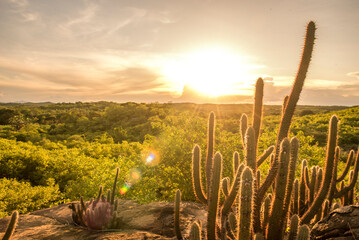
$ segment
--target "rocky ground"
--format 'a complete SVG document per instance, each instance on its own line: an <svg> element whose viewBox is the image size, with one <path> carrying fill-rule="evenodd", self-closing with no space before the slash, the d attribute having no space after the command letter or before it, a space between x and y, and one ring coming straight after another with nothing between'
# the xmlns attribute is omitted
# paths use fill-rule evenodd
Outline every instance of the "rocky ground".
<svg viewBox="0 0 359 240"><path fill-rule="evenodd" d="M123 223L122 227L116 231L95 231L74 225L71 216L72 212L69 208L70 203L64 204L50 208L37 211L27 214L20 215L19 223L13 236L13 240L19 239L24 240L34 239L45 240L150 240L175 240L173 216L174 212L172 202L158 202L142 205L136 203L130 200L120 200L119 208L120 212L119 217ZM320 240L330 239L335 240L350 240L359 239L359 206L347 206L335 210L314 225L311 231L311 239ZM200 204L191 202L181 202L181 226L183 235L188 236L189 230L191 225L194 220L200 220L205 227L206 223L206 207ZM0 219L0 238L2 237L10 217Z"/></svg>
<svg viewBox="0 0 359 240"><path fill-rule="evenodd" d="M174 236L174 223L173 221L174 207L173 203L167 202L158 202L142 205L136 203L130 200L120 200L119 208L121 213L119 217L123 223L123 227L115 232L111 231L94 231L76 226L72 223L71 212L69 208L69 203L50 208L37 211L28 214L20 215L19 223L13 236L13 240L19 239L24 240L30 239L57 240L125 240L140 240L144 239L149 240L161 240L176 239ZM181 225L184 235L188 234L191 223L197 218L204 223L206 222L206 212L205 207L197 203L183 202L181 205ZM0 238L2 237L10 217L0 219Z"/></svg>

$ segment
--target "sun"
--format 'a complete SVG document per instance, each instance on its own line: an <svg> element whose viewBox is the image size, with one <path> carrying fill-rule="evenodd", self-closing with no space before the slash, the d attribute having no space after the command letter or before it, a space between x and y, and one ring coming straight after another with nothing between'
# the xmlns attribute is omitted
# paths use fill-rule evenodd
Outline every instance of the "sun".
<svg viewBox="0 0 359 240"><path fill-rule="evenodd" d="M244 85L249 81L248 70L243 62L243 57L224 48L213 47L186 54L180 59L171 61L164 66L162 72L166 79L167 79L177 86L189 86L200 94L212 97L216 97L226 95L235 95L239 93L239 87Z"/></svg>

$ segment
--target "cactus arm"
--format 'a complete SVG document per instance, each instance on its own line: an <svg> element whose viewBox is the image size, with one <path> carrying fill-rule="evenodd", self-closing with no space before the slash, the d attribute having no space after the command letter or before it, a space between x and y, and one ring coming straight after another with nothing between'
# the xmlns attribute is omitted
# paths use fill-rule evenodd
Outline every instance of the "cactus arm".
<svg viewBox="0 0 359 240"><path fill-rule="evenodd" d="M229 194L229 183L230 179L227 177L226 177L222 179L222 191L226 199L227 199L227 198Z"/></svg>
<svg viewBox="0 0 359 240"><path fill-rule="evenodd" d="M295 177L296 164L297 162L298 156L299 142L297 138L295 137L294 136L291 140L290 145L290 155L289 168L287 184L285 196L284 201L283 212L282 219L284 220L287 218L290 202L292 198L293 194L292 195L293 189L293 184Z"/></svg>
<svg viewBox="0 0 359 240"><path fill-rule="evenodd" d="M240 130L242 142L243 148L245 148L245 135L247 130L248 124L248 119L246 114L242 114L240 121Z"/></svg>
<svg viewBox="0 0 359 240"><path fill-rule="evenodd" d="M340 191L333 196L336 198L342 197L345 193L346 194L351 190L354 188L356 182L357 182L359 167L359 148L358 150L355 162L354 168L354 172L352 180L349 184L350 185L346 186Z"/></svg>
<svg viewBox="0 0 359 240"><path fill-rule="evenodd" d="M311 169L311 178L309 192L309 203L312 203L314 198L314 192L316 181L316 169L317 168L313 167Z"/></svg>
<svg viewBox="0 0 359 240"><path fill-rule="evenodd" d="M251 168L254 174L256 173L256 167L257 169L256 162L256 148L255 135L255 131L253 127L248 127L246 134L245 141L246 139L245 157L245 161L247 166Z"/></svg>
<svg viewBox="0 0 359 240"><path fill-rule="evenodd" d="M354 152L355 151L351 150L348 156L348 157L345 168L343 172L340 177L338 177L336 181L339 182L340 182L344 179L347 174L349 170L351 165L352 165L352 162L354 158Z"/></svg>
<svg viewBox="0 0 359 240"><path fill-rule="evenodd" d="M236 150L236 152L234 152L233 157L233 177L235 176L238 168L240 164L239 165L240 161L239 158L239 154Z"/></svg>
<svg viewBox="0 0 359 240"><path fill-rule="evenodd" d="M348 196L349 203L347 204L351 205L354 204L354 195L355 197L354 190L356 188L353 188L353 189L349 191ZM350 182L353 181L354 177L354 171L352 171L354 170L350 171L349 176L349 180Z"/></svg>
<svg viewBox="0 0 359 240"><path fill-rule="evenodd" d="M215 137L214 133L215 129L215 117L214 112L211 112L208 121L208 126L207 143L207 147L206 166L207 186L207 193L209 193L210 184L211 178L211 174L213 166L214 147L215 141Z"/></svg>
<svg viewBox="0 0 359 240"><path fill-rule="evenodd" d="M175 204L174 221L174 225L176 236L178 240L183 240L180 228L180 208L181 194L180 190L177 190L175 196Z"/></svg>
<svg viewBox="0 0 359 240"><path fill-rule="evenodd" d="M241 191L239 205L239 213L238 224L239 226L237 227L238 231L237 240L246 240L250 239L252 228L251 229L252 224L251 220L252 216L252 208L253 184L253 174L251 168L247 167L243 171L241 179Z"/></svg>
<svg viewBox="0 0 359 240"><path fill-rule="evenodd" d="M288 174L288 168L290 153L290 144L288 138L284 138L281 144L280 159L277 178L276 177L276 182L277 182L272 202L271 213L269 220L268 231L266 236L268 240L282 239L282 234L283 220L283 208L286 191L288 179L287 180Z"/></svg>
<svg viewBox="0 0 359 240"><path fill-rule="evenodd" d="M257 163L257 167L259 167L271 154L274 150L275 147L273 145L271 146L265 150L265 152L258 158Z"/></svg>
<svg viewBox="0 0 359 240"><path fill-rule="evenodd" d="M14 211L11 216L11 218L9 222L4 235L2 239L3 240L9 240L11 239L17 225L19 217L19 215L18 211Z"/></svg>
<svg viewBox="0 0 359 240"><path fill-rule="evenodd" d="M222 158L221 153L217 152L214 157L214 164L212 170L212 176L210 184L210 191L208 195L208 206L207 227L207 239L210 240L216 240L217 238L216 234L217 232L217 216L219 201L220 183L222 171Z"/></svg>
<svg viewBox="0 0 359 240"><path fill-rule="evenodd" d="M203 192L203 189L201 179L201 163L200 165L201 154L200 147L197 145L195 145L192 155L192 178L193 188L196 196L198 200L204 204L207 204L207 199Z"/></svg>
<svg viewBox="0 0 359 240"><path fill-rule="evenodd" d="M292 214L299 214L299 183L298 179L295 179L294 181L293 198L293 206L291 212L292 210Z"/></svg>
<svg viewBox="0 0 359 240"><path fill-rule="evenodd" d="M98 202L100 200L103 192L103 186L100 186L99 189L98 197L96 199Z"/></svg>
<svg viewBox="0 0 359 240"><path fill-rule="evenodd" d="M116 173L114 182L113 187L111 198L111 205L115 204L114 203L116 191L116 185L118 180L119 174L119 168L116 168ZM107 200L110 201L110 199Z"/></svg>
<svg viewBox="0 0 359 240"><path fill-rule="evenodd" d="M315 30L316 28L314 22L308 22L307 28L304 47L299 68L296 77L295 81L287 102L280 125L277 140L277 144L279 145L283 138L287 137L289 129L296 105L299 99L300 94L302 90L312 55L315 37Z"/></svg>
<svg viewBox="0 0 359 240"><path fill-rule="evenodd" d="M262 78L258 78L257 83L256 81L255 92L254 104L253 115L253 120L252 125L254 129L255 133L255 142L257 146L260 131L262 117L263 107L263 95L264 83Z"/></svg>
<svg viewBox="0 0 359 240"><path fill-rule="evenodd" d="M305 184L308 189L310 189L310 184L311 186L309 175L309 171L307 166L305 166L304 169L304 176Z"/></svg>
<svg viewBox="0 0 359 240"><path fill-rule="evenodd" d="M307 225L303 225L301 226L300 226L298 231L297 240L309 240L310 238L310 230L308 226Z"/></svg>
<svg viewBox="0 0 359 240"><path fill-rule="evenodd" d="M333 172L333 176L332 178L330 187L327 199L329 200L329 204L331 205L333 201L334 197L334 195L338 193L337 186L336 188L337 183L336 178L337 180L337 167L339 160L340 152L340 148L337 146L335 150L334 161Z"/></svg>
<svg viewBox="0 0 359 240"><path fill-rule="evenodd" d="M308 210L304 214L301 218L301 223L305 224L309 223L316 213L318 209L324 201L328 193L331 183L333 172L335 162L334 158L336 145L337 141L338 127L338 119L335 115L331 117L330 123L328 141L327 145L326 162L324 173L323 182L317 196Z"/></svg>
<svg viewBox="0 0 359 240"><path fill-rule="evenodd" d="M307 161L305 160L302 161L301 170L301 175L299 189L299 216L302 216L306 210L306 192L305 175L305 169L307 166Z"/></svg>
<svg viewBox="0 0 359 240"><path fill-rule="evenodd" d="M316 196L322 183L323 173L322 169L319 167L318 166L317 175L316 183L315 187L314 191L315 191L314 197Z"/></svg>
<svg viewBox="0 0 359 240"><path fill-rule="evenodd" d="M298 227L299 223L299 219L298 214L297 216L296 214L292 216L290 220L290 229L289 233L288 240L296 240L297 238Z"/></svg>
<svg viewBox="0 0 359 240"><path fill-rule="evenodd" d="M328 215L330 210L329 200L325 200L325 201L322 207L322 217L324 217Z"/></svg>
<svg viewBox="0 0 359 240"><path fill-rule="evenodd" d="M224 202L223 205L221 212L222 212L222 216L226 216L233 205L238 194L240 184L241 176L242 173L244 168L244 164L241 164L237 171L237 172L232 184L231 189L228 196Z"/></svg>
<svg viewBox="0 0 359 240"><path fill-rule="evenodd" d="M228 218L229 226L230 228L228 232L232 237L232 239L235 239L234 235L235 236L237 236L237 220L235 215L232 211L230 214L229 212Z"/></svg>
<svg viewBox="0 0 359 240"><path fill-rule="evenodd" d="M278 164L278 160L275 159L274 154L273 155L272 153L271 158L273 162L267 176L264 180L262 184L258 189L255 195L254 194L253 213L254 218L253 220L253 224L254 232L256 232L260 231L261 226L260 222L260 218L261 204L267 191L271 185L275 178L277 170Z"/></svg>
<svg viewBox="0 0 359 240"><path fill-rule="evenodd" d="M199 240L203 239L201 237L201 228L199 224L195 221L192 225L190 231L189 239L192 240Z"/></svg>
<svg viewBox="0 0 359 240"><path fill-rule="evenodd" d="M266 232L267 227L269 219L271 204L272 197L271 194L268 194L264 201L263 209L262 232Z"/></svg>

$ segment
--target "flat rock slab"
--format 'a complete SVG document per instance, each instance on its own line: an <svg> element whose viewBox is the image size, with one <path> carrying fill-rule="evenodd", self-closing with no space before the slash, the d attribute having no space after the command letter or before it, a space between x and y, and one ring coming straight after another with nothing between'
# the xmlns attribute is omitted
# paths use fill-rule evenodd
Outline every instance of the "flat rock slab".
<svg viewBox="0 0 359 240"><path fill-rule="evenodd" d="M350 205L352 206L347 206L333 210L333 211L313 226L311 231L311 235L312 239L319 240L331 239L334 240L352 240L359 239L359 206L355 205Z"/></svg>
<svg viewBox="0 0 359 240"><path fill-rule="evenodd" d="M173 220L174 210L174 202L158 202L142 205L130 200L120 200L119 205L120 214L118 216L123 224L120 229L113 231L96 231L73 225L71 216L72 212L69 208L70 203L64 204L50 208L37 211L28 214L20 215L19 222L12 239L14 240L19 239L23 240L32 239L55 240L123 240L128 239L139 240L143 239L152 240L163 240L176 239L174 235L174 224ZM207 212L205 206L197 203L187 202L181 203L181 226L184 236L188 235L191 225L194 220L200 220L205 226ZM10 217L0 219L0 238L2 237L9 221Z"/></svg>

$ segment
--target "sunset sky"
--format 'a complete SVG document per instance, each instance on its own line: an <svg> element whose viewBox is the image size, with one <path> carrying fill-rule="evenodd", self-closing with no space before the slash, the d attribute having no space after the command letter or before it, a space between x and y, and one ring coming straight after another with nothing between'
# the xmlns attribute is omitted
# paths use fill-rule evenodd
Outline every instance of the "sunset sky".
<svg viewBox="0 0 359 240"><path fill-rule="evenodd" d="M324 105L359 105L359 0L353 0L147 0L0 0L0 102L72 102L77 101L156 102L180 101L234 103L251 102L255 80L259 77L265 78L265 104L280 104L292 83L298 67L307 23L311 20L315 21L317 28L317 38L311 65L299 104Z"/></svg>

